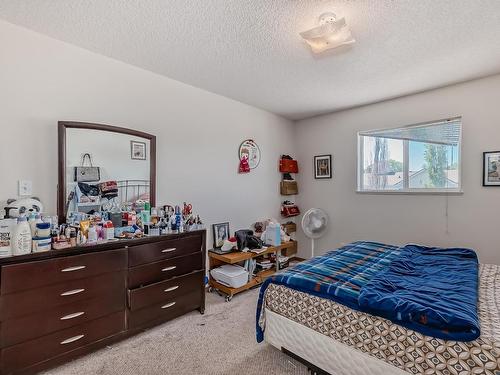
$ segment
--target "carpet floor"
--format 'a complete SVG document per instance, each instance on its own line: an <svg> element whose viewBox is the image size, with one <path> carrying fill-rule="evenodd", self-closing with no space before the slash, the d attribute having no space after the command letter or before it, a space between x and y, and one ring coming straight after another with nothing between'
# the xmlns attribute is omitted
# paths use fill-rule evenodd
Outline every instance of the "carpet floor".
<svg viewBox="0 0 500 375"><path fill-rule="evenodd" d="M266 343L257 344L255 337L255 316L258 288L235 296L231 302L227 303L216 293L207 294L206 313L202 315L195 311L118 343L44 373L46 375L87 375L91 374L150 375L160 374L221 375L239 374L252 375L272 374L279 375L283 374L304 375L308 373L305 367Z"/></svg>

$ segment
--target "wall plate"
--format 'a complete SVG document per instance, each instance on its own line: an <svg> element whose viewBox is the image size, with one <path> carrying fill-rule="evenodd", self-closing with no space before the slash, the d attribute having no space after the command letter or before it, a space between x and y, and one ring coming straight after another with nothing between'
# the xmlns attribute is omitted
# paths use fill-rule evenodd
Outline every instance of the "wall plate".
<svg viewBox="0 0 500 375"><path fill-rule="evenodd" d="M32 181L28 180L19 180L18 192L19 196L31 196L33 192L32 185Z"/></svg>

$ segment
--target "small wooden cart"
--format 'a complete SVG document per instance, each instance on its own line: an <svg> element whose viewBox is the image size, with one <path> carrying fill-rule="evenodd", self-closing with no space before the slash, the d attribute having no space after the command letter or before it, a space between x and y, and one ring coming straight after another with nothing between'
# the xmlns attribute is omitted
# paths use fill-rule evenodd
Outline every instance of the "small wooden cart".
<svg viewBox="0 0 500 375"><path fill-rule="evenodd" d="M209 270L225 264L234 264L243 262L249 259L256 258L263 255L274 253L278 255L283 250L287 250L287 254L294 254L297 250L297 241L290 241L275 247L269 247L261 253L245 252L234 252L226 254L220 254L210 251L208 252L209 260ZM237 288L229 287L219 283L210 276L209 281L209 292L215 289L225 294L226 294L226 302L229 302L235 294L242 292L257 286L263 282L268 277L272 275L279 270L279 262L276 262L276 267L272 269L261 271L251 278L249 282L241 287Z"/></svg>

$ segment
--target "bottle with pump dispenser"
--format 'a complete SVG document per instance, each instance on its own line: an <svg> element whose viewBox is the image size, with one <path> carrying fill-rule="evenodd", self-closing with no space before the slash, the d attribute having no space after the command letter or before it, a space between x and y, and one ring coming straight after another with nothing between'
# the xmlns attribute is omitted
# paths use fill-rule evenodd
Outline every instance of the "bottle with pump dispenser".
<svg viewBox="0 0 500 375"><path fill-rule="evenodd" d="M22 255L31 253L32 238L31 229L25 216L20 216L14 231L12 243L12 255Z"/></svg>

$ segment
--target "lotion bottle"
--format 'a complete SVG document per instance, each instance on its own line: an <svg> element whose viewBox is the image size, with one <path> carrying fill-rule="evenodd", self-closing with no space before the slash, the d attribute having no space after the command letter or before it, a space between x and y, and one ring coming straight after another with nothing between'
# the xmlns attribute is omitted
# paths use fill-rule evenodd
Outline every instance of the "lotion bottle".
<svg viewBox="0 0 500 375"><path fill-rule="evenodd" d="M18 218L18 222L15 228L13 237L12 246L12 255L22 255L27 254L31 252L32 240L31 229L25 216L21 216Z"/></svg>
<svg viewBox="0 0 500 375"><path fill-rule="evenodd" d="M88 232L88 243L96 243L98 239L98 235L95 226L92 225L89 229Z"/></svg>
<svg viewBox="0 0 500 375"><path fill-rule="evenodd" d="M33 212L31 212L28 217L27 221L30 227L31 232L31 236L33 237L35 236L36 228L36 214Z"/></svg>

